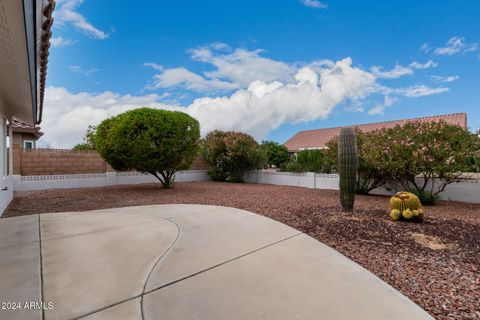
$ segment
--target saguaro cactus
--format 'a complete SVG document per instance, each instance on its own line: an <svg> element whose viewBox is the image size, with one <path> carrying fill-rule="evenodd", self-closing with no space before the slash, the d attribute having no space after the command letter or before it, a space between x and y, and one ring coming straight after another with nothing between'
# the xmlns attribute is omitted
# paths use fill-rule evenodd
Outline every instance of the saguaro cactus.
<svg viewBox="0 0 480 320"><path fill-rule="evenodd" d="M351 211L353 210L358 161L357 156L357 146L355 133L353 128L342 128L338 142L338 169L340 177L340 200L343 211Z"/></svg>

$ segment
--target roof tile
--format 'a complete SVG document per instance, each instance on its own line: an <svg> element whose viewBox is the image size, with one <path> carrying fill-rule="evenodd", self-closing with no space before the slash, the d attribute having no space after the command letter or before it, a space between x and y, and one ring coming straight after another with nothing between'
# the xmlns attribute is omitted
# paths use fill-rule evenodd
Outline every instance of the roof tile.
<svg viewBox="0 0 480 320"><path fill-rule="evenodd" d="M326 148L326 144L335 137L338 136L342 127L336 127L332 128L325 128L312 130L300 131L283 144L292 152L295 152L306 149L319 149ZM455 113L453 114L441 115L407 119L373 123L354 125L350 126L365 132L373 131L377 129L394 127L397 125L403 125L409 122L435 122L444 121L451 125L457 125L467 130L467 113Z"/></svg>

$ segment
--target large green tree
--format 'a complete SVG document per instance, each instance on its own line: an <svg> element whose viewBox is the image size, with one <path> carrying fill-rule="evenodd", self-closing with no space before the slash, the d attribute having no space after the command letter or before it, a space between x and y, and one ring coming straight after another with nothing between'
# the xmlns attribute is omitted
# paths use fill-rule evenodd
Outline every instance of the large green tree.
<svg viewBox="0 0 480 320"><path fill-rule="evenodd" d="M165 188L171 188L175 173L179 170L188 169L198 154L198 144L200 137L199 121L182 112L153 109L149 108L139 108L105 120L96 128L95 142L98 153L116 170L134 170L151 174L157 178Z"/></svg>
<svg viewBox="0 0 480 320"><path fill-rule="evenodd" d="M290 154L288 150L285 146L278 143L274 141L262 141L261 147L265 150L267 156L269 168L270 167L274 166L278 168L283 164L289 161L290 157Z"/></svg>
<svg viewBox="0 0 480 320"><path fill-rule="evenodd" d="M250 170L263 168L267 162L266 155L264 151L255 140L254 138L247 134L239 132L229 131L227 132L215 130L207 134L205 138L202 142L202 152L205 159L210 167L208 173L215 181L221 181L242 182L246 172Z"/></svg>

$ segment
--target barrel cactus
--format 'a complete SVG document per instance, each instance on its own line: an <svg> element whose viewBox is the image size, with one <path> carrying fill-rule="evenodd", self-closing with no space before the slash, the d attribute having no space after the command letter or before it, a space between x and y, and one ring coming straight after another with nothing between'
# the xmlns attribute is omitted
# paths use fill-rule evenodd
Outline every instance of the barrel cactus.
<svg viewBox="0 0 480 320"><path fill-rule="evenodd" d="M355 133L353 128L342 128L338 141L338 170L340 177L340 200L343 211L353 211L358 161L357 156L357 146Z"/></svg>
<svg viewBox="0 0 480 320"><path fill-rule="evenodd" d="M390 215L391 219L395 221L400 219L410 221L423 221L424 216L424 212L420 201L418 197L412 193L406 192L399 192L390 198Z"/></svg>

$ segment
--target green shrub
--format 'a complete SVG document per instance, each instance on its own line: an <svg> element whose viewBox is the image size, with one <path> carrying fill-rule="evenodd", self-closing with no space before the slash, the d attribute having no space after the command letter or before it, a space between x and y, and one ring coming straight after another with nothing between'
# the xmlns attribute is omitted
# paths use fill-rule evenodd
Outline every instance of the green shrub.
<svg viewBox="0 0 480 320"><path fill-rule="evenodd" d="M325 157L325 151L321 150L301 150L297 155L297 161L301 168L302 167L305 172L330 173L331 173L332 169L332 164L329 159Z"/></svg>
<svg viewBox="0 0 480 320"><path fill-rule="evenodd" d="M116 170L134 170L151 174L157 178L165 188L170 188L173 182L174 174L179 170L188 169L198 154L198 143L200 136L199 122L187 114L180 112L145 108L141 108L126 112L114 117L105 120L96 128L95 141L98 153Z"/></svg>
<svg viewBox="0 0 480 320"><path fill-rule="evenodd" d="M332 163L332 159L325 156L325 150L302 150L296 155L292 155L289 161L284 163L280 167L281 171L290 172L306 172L327 173L331 173L334 167Z"/></svg>
<svg viewBox="0 0 480 320"><path fill-rule="evenodd" d="M290 154L288 150L285 146L273 141L262 141L261 147L263 148L266 153L267 158L269 167L276 166L274 167L280 168L284 163L288 162L290 158Z"/></svg>
<svg viewBox="0 0 480 320"><path fill-rule="evenodd" d="M375 132L364 133L357 128L355 132L357 143L358 167L356 185L356 193L361 194L369 194L374 189L382 186L386 183L387 177L379 169L377 163L373 161L369 153L373 151L369 148L364 148L365 143L377 139L377 133ZM326 162L330 163L333 171L338 171L336 164L337 164L338 148L338 137L336 137L327 143L328 148L325 153Z"/></svg>
<svg viewBox="0 0 480 320"><path fill-rule="evenodd" d="M202 141L202 150L203 156L209 165L208 174L216 181L242 182L245 174L248 170L259 169L265 167L267 163L267 157L265 152L252 137L244 133L231 131L225 132L216 130L207 134Z"/></svg>
<svg viewBox="0 0 480 320"><path fill-rule="evenodd" d="M434 203L440 193L444 191L447 185L459 181L462 173L470 170L469 159L474 155L476 143L473 136L466 130L458 126L448 125L444 122L430 122L426 123L413 122L392 128L379 130L371 134L371 138L364 141L363 149L369 151L363 154L363 161L374 167L382 178L399 183L405 190L409 190L419 196L424 204Z"/></svg>
<svg viewBox="0 0 480 320"><path fill-rule="evenodd" d="M409 190L420 198L424 204L432 204L438 199L438 195L450 184L459 181L462 172L473 172L476 164L474 157L480 145L478 136L458 126L448 125L444 122L431 122L425 123L411 122L402 126L398 125L393 128L381 129L366 133L356 130L359 159L358 175L356 192L365 194L389 181L395 182L401 185L405 190ZM339 139L335 138L327 144L329 148L326 154L327 158L336 158Z"/></svg>
<svg viewBox="0 0 480 320"><path fill-rule="evenodd" d="M294 159L282 164L280 168L280 171L287 172L305 172L304 168Z"/></svg>
<svg viewBox="0 0 480 320"><path fill-rule="evenodd" d="M90 151L95 150L89 144L85 143L80 143L76 145L72 148L72 151L80 151L78 152L86 151Z"/></svg>
<svg viewBox="0 0 480 320"><path fill-rule="evenodd" d="M469 162L469 168L470 166L469 172L474 173L480 173L480 156L475 156L470 157Z"/></svg>
<svg viewBox="0 0 480 320"><path fill-rule="evenodd" d="M474 151L472 155L469 160L469 168L470 168L469 172L476 173L480 173L480 129L476 131L478 132L472 134L473 146Z"/></svg>

